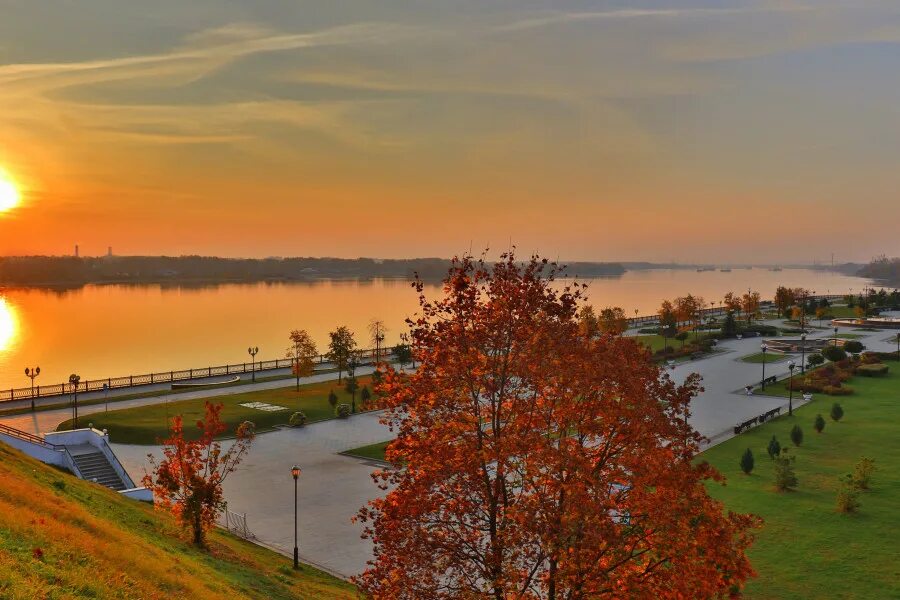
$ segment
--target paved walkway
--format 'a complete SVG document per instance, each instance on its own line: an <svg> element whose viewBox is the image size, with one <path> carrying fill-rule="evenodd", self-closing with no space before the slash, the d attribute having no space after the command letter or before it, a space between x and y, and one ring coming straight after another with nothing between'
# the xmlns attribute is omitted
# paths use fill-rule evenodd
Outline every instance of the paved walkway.
<svg viewBox="0 0 900 600"><path fill-rule="evenodd" d="M225 483L225 495L231 510L247 513L249 529L262 541L286 551L293 548L293 493L290 467L296 463L303 468L300 485L300 546L303 559L345 575L360 573L371 554L371 544L360 539L361 527L350 522L360 507L379 493L369 476L374 467L371 463L340 455L339 451L391 439L391 434L378 421L378 414L368 413L347 419L322 422L299 429L286 429L258 436L246 460ZM740 358L758 352L762 337L720 342L723 352L701 360L678 364L672 373L675 381L682 381L691 371L703 375L705 391L693 400L691 423L700 433L718 443L730 437L734 425L785 403L786 399L757 395L747 397L741 390L745 385L759 383L763 365L743 362ZM68 410L0 418L4 423L32 432L50 431L70 414ZM113 445L117 455L134 479L140 479L144 471L147 453L159 449L147 446ZM276 381L247 386L190 392L169 396L170 400L239 393L246 391L291 385L292 381ZM897 345L886 342L886 333L853 331L865 336L861 341L871 350L892 351ZM786 376L788 361L766 364L766 375ZM163 397L117 402L116 408L163 402ZM102 404L79 411L86 416L103 409ZM832 330L817 330L810 337L827 337Z"/></svg>

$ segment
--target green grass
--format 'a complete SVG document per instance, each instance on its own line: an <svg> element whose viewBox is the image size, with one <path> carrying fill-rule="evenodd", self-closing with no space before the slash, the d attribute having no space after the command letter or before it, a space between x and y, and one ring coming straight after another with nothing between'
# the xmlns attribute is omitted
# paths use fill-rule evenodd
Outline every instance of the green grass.
<svg viewBox="0 0 900 600"><path fill-rule="evenodd" d="M682 349L682 342L672 337L664 338L663 336L654 334L643 335L633 336L635 340L644 345L649 347L654 353L664 348L664 342L667 341L669 347L676 351ZM684 347L688 348L695 339L693 331L684 342Z"/></svg>
<svg viewBox="0 0 900 600"><path fill-rule="evenodd" d="M834 336L841 339L845 339L852 340L859 339L865 337L864 335L848 333L840 333Z"/></svg>
<svg viewBox="0 0 900 600"><path fill-rule="evenodd" d="M383 461L385 460L385 454L386 446L393 440L391 440L381 442L360 447L345 451L342 454L361 458L372 459Z"/></svg>
<svg viewBox="0 0 900 600"><path fill-rule="evenodd" d="M106 600L160 598L286 600L301 598L310 600L357 599L357 590L351 585L307 565L295 572L288 558L215 529L208 534L208 550L201 550L188 543L188 537L168 514L38 462L0 442L0 599L21 600L37 598Z"/></svg>
<svg viewBox="0 0 900 600"><path fill-rule="evenodd" d="M204 415L206 400L224 404L221 416L227 427L228 435L232 434L240 423L251 420L256 426L256 431L261 432L273 429L276 425L286 425L291 414L297 411L304 411L310 423L334 417L333 410L327 399L329 391L333 389L339 398L337 402L351 404L351 397L338 382L333 381L301 385L299 394L293 386L230 395L178 401L117 410L80 417L79 426L85 426L91 422L96 429L108 429L111 442L149 445L167 437L169 419L180 413L186 422L185 435L196 435L196 429L192 424ZM271 412L245 407L239 404L257 402L286 407L285 411ZM63 431L72 428L71 419L59 424L57 431ZM360 388L367 384L371 389L371 377L358 377ZM360 393L356 392L357 406L360 407Z"/></svg>
<svg viewBox="0 0 900 600"><path fill-rule="evenodd" d="M727 486L710 485L711 494L723 501L728 509L760 515L766 521L748 555L760 576L748 585L746 597L756 599L861 598L900 598L900 571L893 542L900 534L900 520L895 507L900 506L900 447L897 443L896 423L900 420L900 374L893 372L882 378L855 377L850 384L857 390L854 396L838 398L817 394L811 403L794 411L794 418L781 417L704 452L701 456L728 477ZM861 455L875 459L877 469L872 490L863 494L859 514L843 515L836 512L835 498L839 477L851 471ZM773 433L795 456L799 486L797 491L779 494L774 491L772 469L765 448ZM738 464L742 452L750 447L756 459L756 468L750 476L741 474ZM788 434L794 423L801 425L805 435L802 447L793 448ZM846 414L837 424L827 416L834 401L840 402ZM818 412L828 421L822 434L816 434L811 425Z"/></svg>
<svg viewBox="0 0 900 600"><path fill-rule="evenodd" d="M765 358L765 363L776 363L787 359L789 357L785 354L773 353L768 353L764 355L761 351L758 353L752 354L742 357L740 360L744 362L753 363L763 363Z"/></svg>

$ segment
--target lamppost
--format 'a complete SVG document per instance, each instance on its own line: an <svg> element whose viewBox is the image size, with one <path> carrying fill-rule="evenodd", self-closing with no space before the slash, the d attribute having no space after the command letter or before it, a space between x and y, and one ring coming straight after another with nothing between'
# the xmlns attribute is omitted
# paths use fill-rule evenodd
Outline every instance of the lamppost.
<svg viewBox="0 0 900 600"><path fill-rule="evenodd" d="M898 333L896 337L897 339L897 350L898 360L900 360L900 333Z"/></svg>
<svg viewBox="0 0 900 600"><path fill-rule="evenodd" d="M801 334L801 362L800 366L801 368L801 373L805 373L805 347L807 338L807 334Z"/></svg>
<svg viewBox="0 0 900 600"><path fill-rule="evenodd" d="M834 346L837 347L838 343L837 344L838 337L837 339L838 333L838 327L834 327Z"/></svg>
<svg viewBox="0 0 900 600"><path fill-rule="evenodd" d="M766 387L765 371L766 359L766 355L768 348L764 342L761 346L762 356L763 354L762 369L762 390L764 391Z"/></svg>
<svg viewBox="0 0 900 600"><path fill-rule="evenodd" d="M291 467L291 472L294 482L294 498L295 502L294 511L294 541L293 564L294 570L299 569L298 531L298 480L301 473L302 472L300 467L296 465Z"/></svg>
<svg viewBox="0 0 900 600"><path fill-rule="evenodd" d="M259 351L259 347L249 347L247 353L251 355L252 363L252 381L255 382L255 357Z"/></svg>
<svg viewBox="0 0 900 600"><path fill-rule="evenodd" d="M25 375L31 379L31 410L34 411L35 409L34 392L34 379L39 375L41 371L39 366L34 368L25 368Z"/></svg>
<svg viewBox="0 0 900 600"><path fill-rule="evenodd" d="M78 386L80 382L80 376L74 373L69 376L69 382L72 387L73 397L73 425L72 430L77 429L78 412L77 405L77 396Z"/></svg>
<svg viewBox="0 0 900 600"><path fill-rule="evenodd" d="M792 360L787 364L790 372L789 386L789 416L792 416L792 404L793 382L793 373L796 365Z"/></svg>

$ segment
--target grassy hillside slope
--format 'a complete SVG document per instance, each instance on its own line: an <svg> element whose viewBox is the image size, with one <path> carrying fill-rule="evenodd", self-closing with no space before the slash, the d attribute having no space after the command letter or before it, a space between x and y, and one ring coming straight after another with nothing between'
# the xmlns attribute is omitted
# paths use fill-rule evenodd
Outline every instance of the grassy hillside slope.
<svg viewBox="0 0 900 600"><path fill-rule="evenodd" d="M123 498L115 493L38 462L0 443L0 598L15 600L39 598L196 599L240 598L277 599L348 599L357 597L354 587L305 565L299 573L293 572L289 559L219 531L210 532L208 553L191 546L171 517L146 504Z"/></svg>

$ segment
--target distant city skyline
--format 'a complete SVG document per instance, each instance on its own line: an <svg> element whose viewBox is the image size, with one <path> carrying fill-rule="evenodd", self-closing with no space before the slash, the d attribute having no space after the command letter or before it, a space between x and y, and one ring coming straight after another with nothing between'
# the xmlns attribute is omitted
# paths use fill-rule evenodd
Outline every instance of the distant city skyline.
<svg viewBox="0 0 900 600"><path fill-rule="evenodd" d="M879 254L900 255L897 157L900 153L900 5L875 0L800 2L718 0L621 2L576 0L505 2L398 2L286 3L267 0L238 4L209 0L147 4L92 0L67 4L37 0L6 3L0 34L0 255L69 254L78 242L84 254L160 255L443 257L488 247L499 252L513 242L520 251L569 260L799 264L830 260L864 262Z"/></svg>

